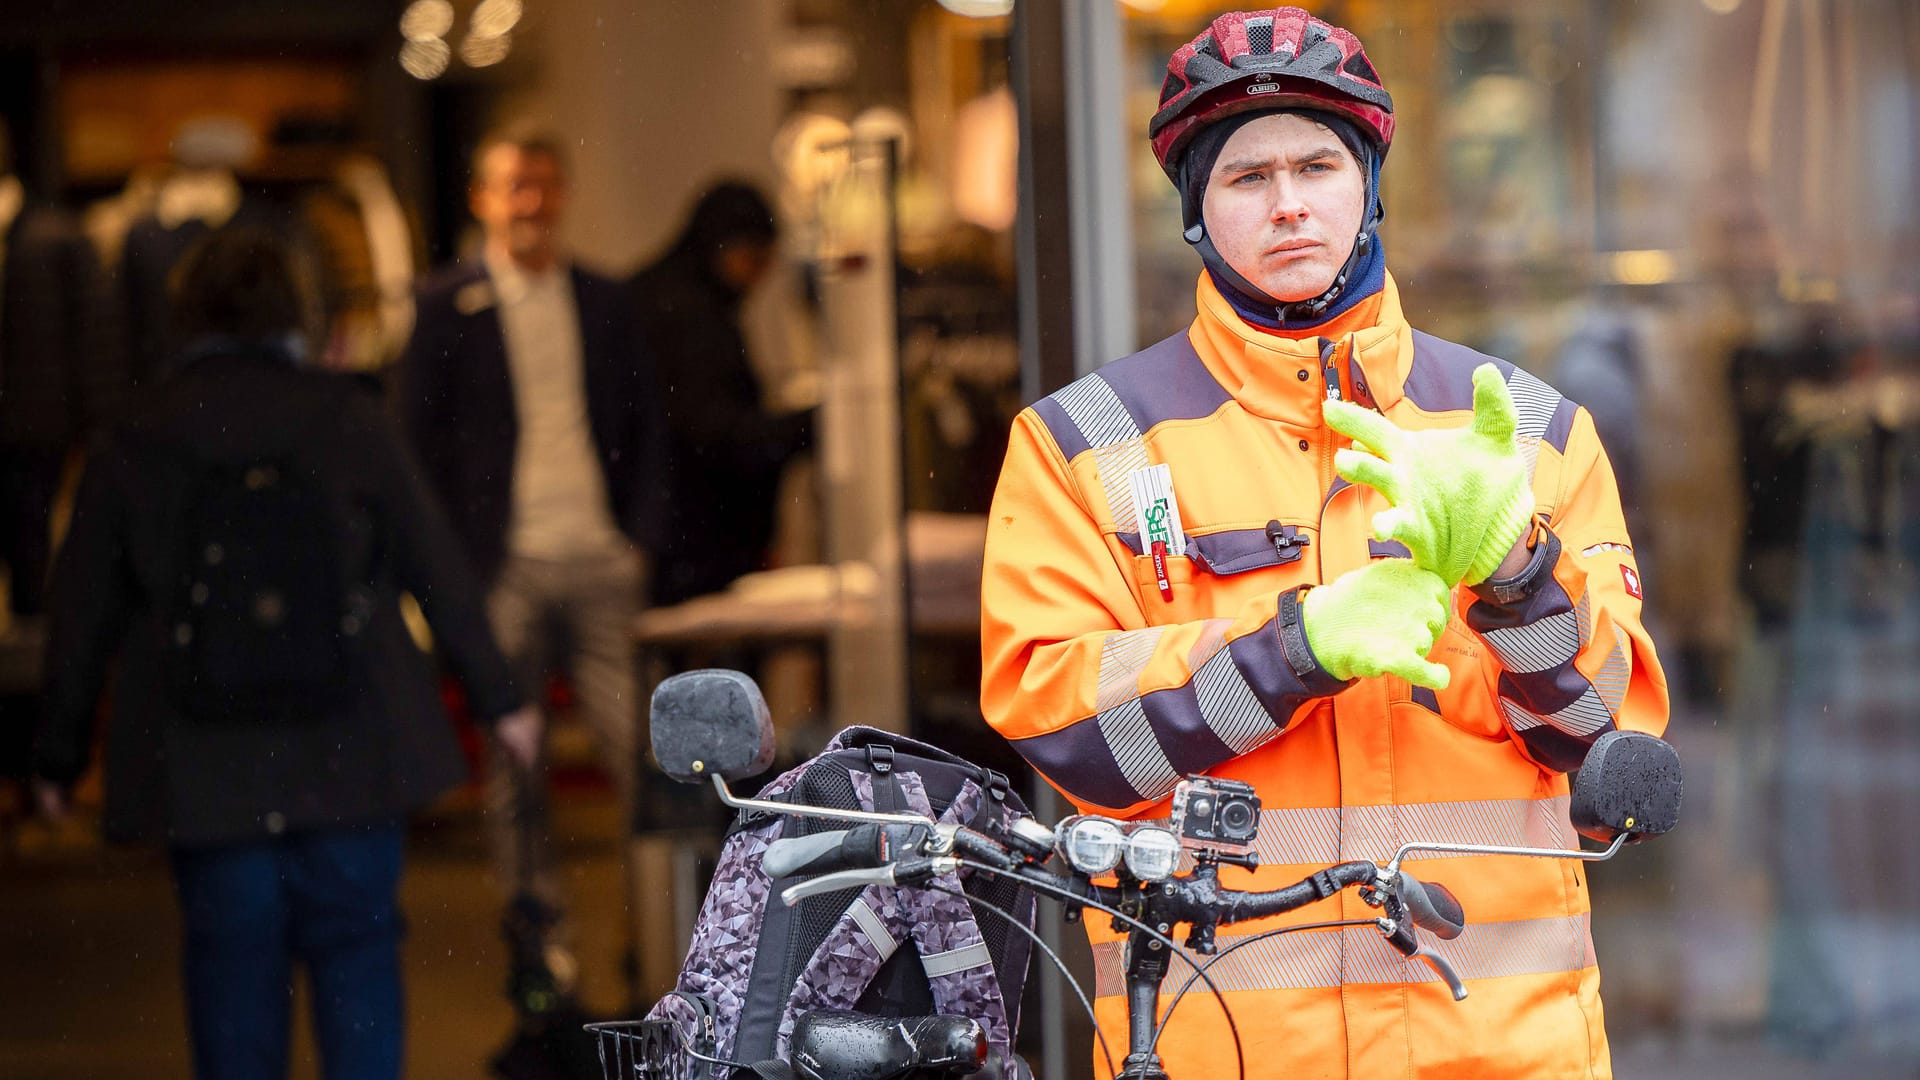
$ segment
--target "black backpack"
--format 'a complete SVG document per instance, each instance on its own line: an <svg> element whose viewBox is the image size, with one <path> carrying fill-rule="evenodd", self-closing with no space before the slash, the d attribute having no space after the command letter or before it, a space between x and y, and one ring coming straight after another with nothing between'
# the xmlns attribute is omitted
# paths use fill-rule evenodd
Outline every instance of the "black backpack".
<svg viewBox="0 0 1920 1080"><path fill-rule="evenodd" d="M180 547L166 604L170 687L177 706L193 721L268 722L317 719L341 708L364 682L362 643L375 607L376 532L371 516L355 509L319 467L306 439L294 439L292 451L236 461L189 460L190 479L179 522Z"/></svg>
<svg viewBox="0 0 1920 1080"><path fill-rule="evenodd" d="M975 872L941 884L964 891L965 901L932 889L871 887L818 895L788 909L776 896L792 880L768 878L760 859L774 839L845 828L845 822L744 810L728 834L675 991L655 1005L649 1019L679 1024L703 1054L750 1063L782 1058L798 1016L814 1009L849 1009L885 1016L909 1017L943 1012L970 1016L980 1022L995 1050L1007 1054L1017 1033L1032 941L985 905L1003 908L1031 930L1035 915L1035 895L1016 881ZM871 728L851 727L838 734L822 752L768 784L759 798L819 806L928 814L940 820L983 828L1028 812L1003 775L916 740ZM681 1056L671 1074L686 1077L716 1075Z"/></svg>

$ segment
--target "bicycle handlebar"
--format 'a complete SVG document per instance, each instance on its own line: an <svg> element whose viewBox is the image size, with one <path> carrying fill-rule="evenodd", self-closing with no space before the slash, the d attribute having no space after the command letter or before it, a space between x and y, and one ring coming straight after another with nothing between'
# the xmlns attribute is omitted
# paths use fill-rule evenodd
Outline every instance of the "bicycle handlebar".
<svg viewBox="0 0 1920 1080"><path fill-rule="evenodd" d="M1443 940L1452 940L1464 932L1465 916L1459 901L1443 886L1436 883L1424 882L1402 871L1397 874L1396 892L1406 906L1415 923Z"/></svg>
<svg viewBox="0 0 1920 1080"><path fill-rule="evenodd" d="M777 839L762 857L762 865L770 878L777 879L803 874L811 875L882 866L893 861L895 852L916 852L932 834L931 825L896 825L862 824L851 829L826 831L805 836Z"/></svg>
<svg viewBox="0 0 1920 1080"><path fill-rule="evenodd" d="M1057 896L1071 891L1071 882L1018 857L1006 846L975 830L950 826L864 824L853 828L775 840L761 861L771 879L814 874L782 891L781 898L789 907L815 895L856 887L913 884L959 868L955 852L1030 880L1051 884ZM1293 885L1265 892L1222 888L1210 870L1160 881L1152 902L1156 923L1190 925L1190 943L1202 952L1211 952L1213 928L1289 912L1353 886L1370 887L1390 909L1380 928L1406 956L1420 955L1462 994L1444 960L1421 947L1411 933L1398 934L1386 924L1403 917L1445 941L1459 936L1466 921L1459 901L1442 886L1361 860L1324 869ZM1086 898L1112 908L1126 899L1122 890L1086 883Z"/></svg>

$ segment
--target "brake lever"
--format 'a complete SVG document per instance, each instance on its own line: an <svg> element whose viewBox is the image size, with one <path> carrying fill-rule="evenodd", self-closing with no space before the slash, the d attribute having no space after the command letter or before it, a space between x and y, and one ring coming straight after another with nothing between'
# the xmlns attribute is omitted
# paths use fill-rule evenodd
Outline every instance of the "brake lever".
<svg viewBox="0 0 1920 1080"><path fill-rule="evenodd" d="M949 857L894 862L881 867L863 868L829 873L794 884L779 893L783 904L791 907L810 897L839 890L874 885L912 885L958 869L959 861Z"/></svg>
<svg viewBox="0 0 1920 1080"><path fill-rule="evenodd" d="M1418 945L1410 957L1423 961L1447 984L1455 1001L1464 1000L1469 994L1463 983L1447 959L1424 945Z"/></svg>
<svg viewBox="0 0 1920 1080"><path fill-rule="evenodd" d="M1446 983L1455 1001L1465 1000L1468 991L1448 960L1419 941L1411 915L1406 905L1397 894L1389 893L1386 898L1386 914L1377 923L1387 942L1405 957L1422 961Z"/></svg>

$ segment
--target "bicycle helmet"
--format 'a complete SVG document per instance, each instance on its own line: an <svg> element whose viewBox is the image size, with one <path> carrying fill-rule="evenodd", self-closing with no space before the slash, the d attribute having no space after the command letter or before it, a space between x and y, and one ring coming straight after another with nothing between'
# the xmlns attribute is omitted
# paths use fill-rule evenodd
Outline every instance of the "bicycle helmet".
<svg viewBox="0 0 1920 1080"><path fill-rule="evenodd" d="M1259 325L1285 330L1306 328L1337 315L1384 285L1384 262L1375 231L1385 213L1378 194L1379 172L1394 132L1393 104L1357 37L1296 7L1224 14L1170 57L1158 109L1147 129L1157 161L1181 193L1184 237L1196 250L1225 297L1242 316ZM1334 129L1366 171L1365 215L1354 248L1331 285L1319 297L1282 303L1239 274L1216 250L1203 222L1202 205L1206 172L1229 131L1259 114L1282 111L1299 112ZM1200 132L1227 121L1201 141L1207 161L1186 162Z"/></svg>
<svg viewBox="0 0 1920 1080"><path fill-rule="evenodd" d="M1357 37L1294 6L1221 15L1204 31L1171 55L1158 109L1147 128L1157 160L1176 184L1180 156L1197 130L1226 117L1246 111L1303 108L1329 111L1352 120L1384 158L1394 131L1393 104Z"/></svg>

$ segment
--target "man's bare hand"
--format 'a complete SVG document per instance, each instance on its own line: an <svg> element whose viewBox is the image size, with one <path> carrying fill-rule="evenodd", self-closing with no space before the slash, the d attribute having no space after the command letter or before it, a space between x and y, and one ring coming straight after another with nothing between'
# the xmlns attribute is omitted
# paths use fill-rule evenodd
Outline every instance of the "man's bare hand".
<svg viewBox="0 0 1920 1080"><path fill-rule="evenodd" d="M493 733L517 768L532 769L537 762L542 741L544 722L539 709L532 705L527 705L500 718Z"/></svg>

